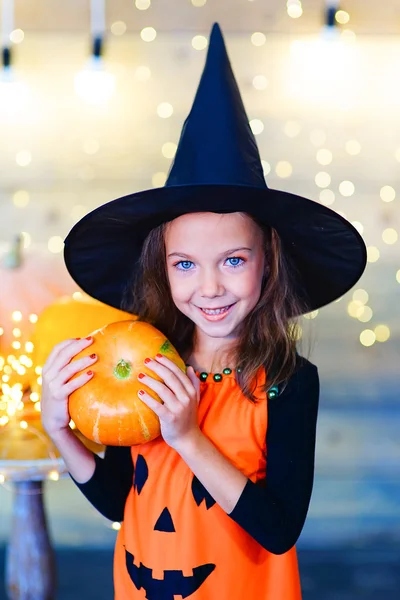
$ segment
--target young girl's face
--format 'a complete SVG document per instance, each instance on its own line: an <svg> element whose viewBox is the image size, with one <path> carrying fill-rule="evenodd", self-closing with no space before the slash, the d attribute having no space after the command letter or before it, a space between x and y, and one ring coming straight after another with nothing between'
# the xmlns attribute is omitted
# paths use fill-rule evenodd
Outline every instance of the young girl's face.
<svg viewBox="0 0 400 600"><path fill-rule="evenodd" d="M248 216L241 213L218 214L214 213L190 213L175 219L166 228L165 238L167 270L173 300L178 309L193 321L197 327L207 335L213 337L237 337L239 327L243 320L255 306L260 296L264 266L263 237L262 231Z"/></svg>

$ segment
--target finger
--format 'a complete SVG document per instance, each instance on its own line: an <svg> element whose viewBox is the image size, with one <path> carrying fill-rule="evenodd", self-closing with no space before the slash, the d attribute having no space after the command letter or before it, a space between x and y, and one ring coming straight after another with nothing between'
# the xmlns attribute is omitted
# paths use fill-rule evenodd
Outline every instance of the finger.
<svg viewBox="0 0 400 600"><path fill-rule="evenodd" d="M174 390L178 396L178 392L181 396L186 395L192 396L194 392L193 386L185 373L183 373L181 369L170 360L161 354L157 354L154 360L146 359L145 363L147 367L153 370L163 379L167 386ZM170 386L174 386L174 389Z"/></svg>
<svg viewBox="0 0 400 600"><path fill-rule="evenodd" d="M54 346L46 360L45 364L40 366L43 366L43 372L44 372L48 371L51 367L53 363L55 358L59 355L60 351L72 344L72 343L77 340L72 339L68 339L61 342Z"/></svg>
<svg viewBox="0 0 400 600"><path fill-rule="evenodd" d="M145 390L141 389L138 392L138 396L140 400L144 402L161 420L166 420L169 412L165 405L161 404L157 401L152 398Z"/></svg>
<svg viewBox="0 0 400 600"><path fill-rule="evenodd" d="M58 354L56 354L50 366L47 367L45 373L50 376L53 372L56 376L60 370L68 364L69 364L73 357L89 346L93 343L93 338L89 336L83 339L77 340L73 340L71 344L69 344L62 348Z"/></svg>
<svg viewBox="0 0 400 600"><path fill-rule="evenodd" d="M189 366L187 370L187 375L192 383L193 386L196 391L196 396L198 403L200 400L200 381L196 374L196 373L193 367Z"/></svg>
<svg viewBox="0 0 400 600"><path fill-rule="evenodd" d="M187 395L181 398L176 395L173 389L166 385L161 381L156 380L150 376L143 373L138 373L138 379L139 381L153 390L168 407L172 411L178 407L180 403L184 404L188 403L190 400Z"/></svg>
<svg viewBox="0 0 400 600"><path fill-rule="evenodd" d="M65 384L62 388L62 392L64 397L68 397L76 390L92 379L95 373L92 370L88 370L74 379Z"/></svg>
<svg viewBox="0 0 400 600"><path fill-rule="evenodd" d="M92 355L83 357L79 359L75 360L71 362L63 368L61 370L58 375L56 379L62 384L64 384L70 380L73 376L82 371L92 366L98 359L97 355L93 354Z"/></svg>

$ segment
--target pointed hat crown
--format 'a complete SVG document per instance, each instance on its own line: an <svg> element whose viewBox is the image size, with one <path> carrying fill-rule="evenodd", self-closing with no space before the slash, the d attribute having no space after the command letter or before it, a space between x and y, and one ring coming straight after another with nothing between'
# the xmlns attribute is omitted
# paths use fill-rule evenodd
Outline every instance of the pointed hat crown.
<svg viewBox="0 0 400 600"><path fill-rule="evenodd" d="M191 110L184 123L176 154L165 186L211 185L233 185L266 188L261 161L255 138L250 126L237 83L235 79L227 53L222 33L218 24L213 25L206 62Z"/></svg>

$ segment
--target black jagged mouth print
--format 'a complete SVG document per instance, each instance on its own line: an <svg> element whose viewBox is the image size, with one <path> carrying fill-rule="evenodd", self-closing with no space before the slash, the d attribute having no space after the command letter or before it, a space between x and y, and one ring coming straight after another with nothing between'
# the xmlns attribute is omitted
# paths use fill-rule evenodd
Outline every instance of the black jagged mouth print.
<svg viewBox="0 0 400 600"><path fill-rule="evenodd" d="M193 594L204 582L215 569L215 564L205 564L194 568L192 576L184 576L181 570L165 570L163 580L154 579L152 575L152 570L141 563L138 568L134 563L134 556L126 550L126 566L131 579L135 586L139 591L142 587L146 592L146 600L174 600L174 595L179 595L186 598Z"/></svg>

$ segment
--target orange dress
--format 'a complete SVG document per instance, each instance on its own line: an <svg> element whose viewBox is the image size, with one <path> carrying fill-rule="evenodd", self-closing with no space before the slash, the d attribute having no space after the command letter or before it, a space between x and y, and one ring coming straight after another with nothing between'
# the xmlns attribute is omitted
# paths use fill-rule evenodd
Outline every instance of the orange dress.
<svg viewBox="0 0 400 600"><path fill-rule="evenodd" d="M114 559L115 600L177 600L183 598L194 600L302 600L296 549L295 545L285 554L273 554L265 549L241 527L215 502L175 450L159 438L152 442L132 447L131 451L134 468L134 481L126 502L123 522L117 538ZM256 405L244 397L233 374L223 376L222 382L215 382L210 375L206 382L201 382L201 397L199 405L199 422L201 430L227 459L254 483L266 477L266 433L268 421L266 393L260 394Z"/></svg>

